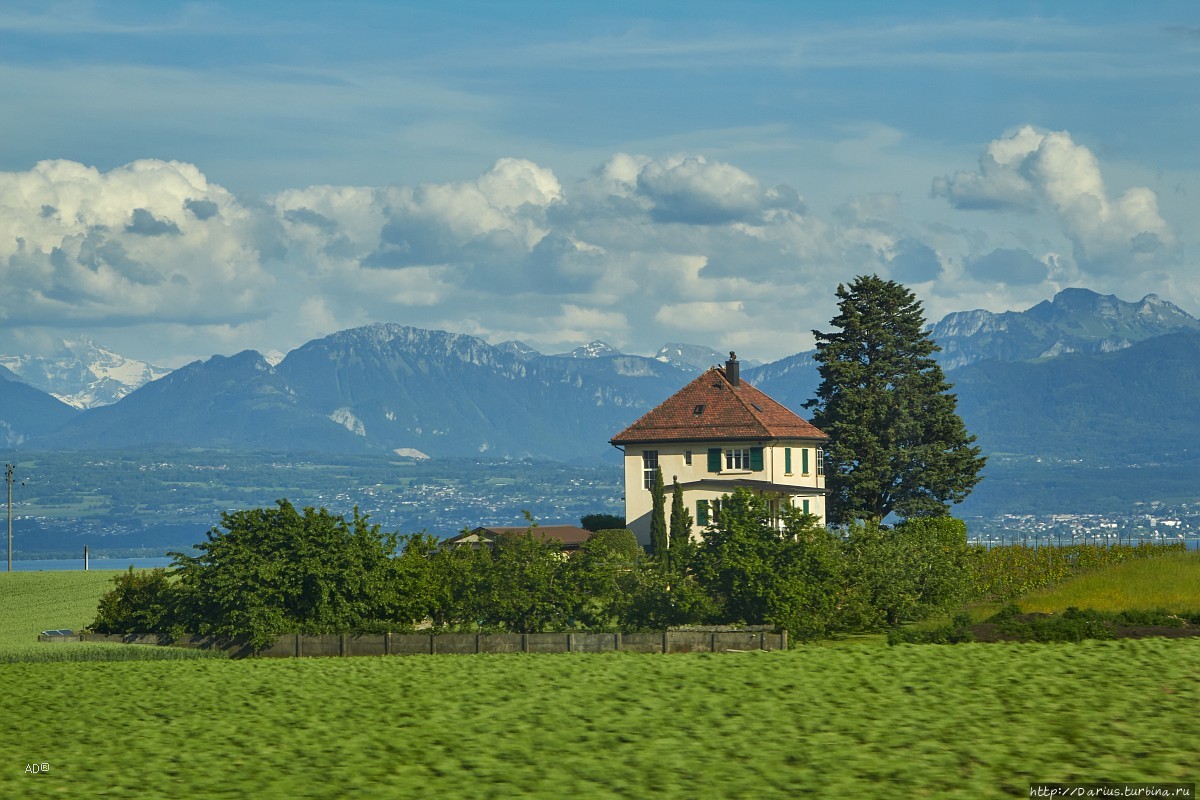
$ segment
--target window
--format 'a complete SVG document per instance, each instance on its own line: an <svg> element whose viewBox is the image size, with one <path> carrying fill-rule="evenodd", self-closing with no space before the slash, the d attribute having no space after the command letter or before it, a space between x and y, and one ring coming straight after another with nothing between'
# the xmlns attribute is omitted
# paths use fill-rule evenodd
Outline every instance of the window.
<svg viewBox="0 0 1200 800"><path fill-rule="evenodd" d="M792 475L792 467L791 448L784 448L785 474Z"/></svg>
<svg viewBox="0 0 1200 800"><path fill-rule="evenodd" d="M717 524L721 505L721 501L717 498L712 500L698 500L696 504L696 520L699 525L707 526L713 524Z"/></svg>
<svg viewBox="0 0 1200 800"><path fill-rule="evenodd" d="M822 449L816 449L816 469L817 475L825 475L825 466L824 453Z"/></svg>
<svg viewBox="0 0 1200 800"><path fill-rule="evenodd" d="M810 514L810 500L804 499L802 503L802 509L805 514Z"/></svg>
<svg viewBox="0 0 1200 800"><path fill-rule="evenodd" d="M692 466L692 450L686 450L684 454L684 461L686 466Z"/></svg>
<svg viewBox="0 0 1200 800"><path fill-rule="evenodd" d="M762 471L764 467L764 447L751 447L749 448L710 448L707 452L707 467L709 473L720 473L724 471Z"/></svg>
<svg viewBox="0 0 1200 800"><path fill-rule="evenodd" d="M693 412L694 416L698 416L702 415L705 409L705 404L697 404L694 408Z"/></svg>
<svg viewBox="0 0 1200 800"><path fill-rule="evenodd" d="M654 484L655 476L659 466L658 459L658 451L654 450L642 451L643 465L644 488L648 490L652 488Z"/></svg>
<svg viewBox="0 0 1200 800"><path fill-rule="evenodd" d="M809 452L808 448L803 448L801 452L802 452L802 475L809 475Z"/></svg>
<svg viewBox="0 0 1200 800"><path fill-rule="evenodd" d="M749 448L734 448L724 450L725 464L725 470L750 470L750 452Z"/></svg>

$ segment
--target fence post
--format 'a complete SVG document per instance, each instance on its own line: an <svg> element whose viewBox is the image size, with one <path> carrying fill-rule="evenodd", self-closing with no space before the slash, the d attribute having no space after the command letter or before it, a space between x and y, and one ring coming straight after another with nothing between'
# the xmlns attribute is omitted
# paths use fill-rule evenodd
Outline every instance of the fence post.
<svg viewBox="0 0 1200 800"><path fill-rule="evenodd" d="M303 655L302 651L301 634L295 634L295 656L299 658Z"/></svg>
<svg viewBox="0 0 1200 800"><path fill-rule="evenodd" d="M662 634L662 650L663 654L669 653L669 631L664 630Z"/></svg>
<svg viewBox="0 0 1200 800"><path fill-rule="evenodd" d="M391 645L391 641L392 633L387 631L384 636L384 655L390 655Z"/></svg>
<svg viewBox="0 0 1200 800"><path fill-rule="evenodd" d="M615 650L620 652L623 648L622 636L621 632L617 632L614 634L615 640L614 638Z"/></svg>
<svg viewBox="0 0 1200 800"><path fill-rule="evenodd" d="M523 653L528 653L528 633L521 633L521 647Z"/></svg>
<svg viewBox="0 0 1200 800"><path fill-rule="evenodd" d="M575 651L575 633L571 632L568 632L567 641L567 652L570 653Z"/></svg>

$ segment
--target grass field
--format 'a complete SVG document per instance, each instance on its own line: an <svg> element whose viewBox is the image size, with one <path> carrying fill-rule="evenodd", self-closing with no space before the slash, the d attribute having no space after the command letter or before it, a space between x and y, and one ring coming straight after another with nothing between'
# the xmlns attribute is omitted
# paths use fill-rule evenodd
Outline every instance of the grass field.
<svg viewBox="0 0 1200 800"><path fill-rule="evenodd" d="M1102 611L1149 610L1163 609L1176 612L1200 611L1200 551L1186 553L1173 553L1155 558L1134 560L1080 576L1062 584L1031 592L1019 600L1020 607L1027 612L1056 612L1072 606Z"/></svg>
<svg viewBox="0 0 1200 800"><path fill-rule="evenodd" d="M120 571L49 571L45 572L0 572L0 663L19 661L170 660L214 657L215 653L174 648L131 648L120 645L92 643L53 644L39 643L36 638L41 631L49 629L81 629L95 621L98 598L112 587L112 580Z"/></svg>
<svg viewBox="0 0 1200 800"><path fill-rule="evenodd" d="M94 621L99 596L112 587L112 581L117 571L54 571L50 572L0 572L0 652L10 651L14 648L36 643L36 636L40 631L52 628L80 629Z"/></svg>
<svg viewBox="0 0 1200 800"><path fill-rule="evenodd" d="M789 652L690 656L586 655L421 656L384 658L0 665L7 719L0 735L0 797L304 797L629 797L707 798L1024 797L1033 781L1190 781L1196 779L1195 742L1200 740L1200 641L1145 640L1054 645L802 649ZM24 774L30 762L50 764L48 774Z"/></svg>
<svg viewBox="0 0 1200 800"><path fill-rule="evenodd" d="M826 646L771 653L660 656L628 654L501 655L279 660L0 664L5 703L0 739L0 797L276 798L393 797L644 797L699 798L1026 797L1033 781L1195 781L1200 724L1200 640L1131 640L1074 645ZM82 573L40 573L60 599L26 607L49 609L55 623L83 599L63 600ZM0 582L0 598L8 599L20 582ZM49 772L27 775L26 765L45 763ZM22 634L5 631L1 641L19 644Z"/></svg>

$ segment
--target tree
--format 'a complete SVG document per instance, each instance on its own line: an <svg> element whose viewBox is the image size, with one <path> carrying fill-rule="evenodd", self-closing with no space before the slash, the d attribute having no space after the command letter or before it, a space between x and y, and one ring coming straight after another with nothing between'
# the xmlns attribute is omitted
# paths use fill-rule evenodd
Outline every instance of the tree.
<svg viewBox="0 0 1200 800"><path fill-rule="evenodd" d="M697 576L701 587L712 597L711 619L724 623L740 621L750 624L773 624L784 628L801 640L826 634L835 616L837 594L842 584L838 542L827 529L817 524L817 518L789 505L779 509L781 527L776 527L767 498L741 486L724 498L719 520L704 530L704 541L697 556Z"/></svg>
<svg viewBox="0 0 1200 800"><path fill-rule="evenodd" d="M207 535L208 540L196 546L199 556L173 553L180 591L180 625L191 633L235 639L248 639L255 648L265 646L282 633L349 632L386 619L396 606L390 559L398 541L395 533L384 534L355 509L352 520L308 507L299 512L286 500L279 500L276 507L240 511L222 514L222 531L214 527Z"/></svg>
<svg viewBox="0 0 1200 800"><path fill-rule="evenodd" d="M857 519L879 521L894 512L902 517L945 516L950 503L962 502L978 481L985 461L957 413L955 396L933 356L939 349L926 331L921 305L913 293L900 284L873 276L860 276L848 286L838 285L839 313L830 323L841 330L831 333L814 332L821 382L816 395L805 407L815 407L812 422L830 436L824 459L829 490L828 519L843 524Z"/></svg>
<svg viewBox="0 0 1200 800"><path fill-rule="evenodd" d="M892 530L885 530L874 521L856 522L847 527L843 544L848 587L842 606L844 624L851 630L874 630L924 618L936 613L950 610L965 599L970 581L969 547L967 543L965 522L950 517L909 519Z"/></svg>
<svg viewBox="0 0 1200 800"><path fill-rule="evenodd" d="M127 573L121 573L114 577L114 588L100 598L96 618L90 629L97 633L158 633L170 636L178 635L177 622L180 590L163 568L135 572L131 565Z"/></svg>
<svg viewBox="0 0 1200 800"><path fill-rule="evenodd" d="M621 622L630 616L630 610L638 589L639 573L645 569L646 556L632 531L625 529L608 529L593 533L567 562L571 591L575 597L577 621L589 630L620 629Z"/></svg>
<svg viewBox="0 0 1200 800"><path fill-rule="evenodd" d="M616 530L623 529L627 523L623 516L604 513L594 513L583 516L580 521L580 526L586 530L593 533L605 530Z"/></svg>
<svg viewBox="0 0 1200 800"><path fill-rule="evenodd" d="M656 469L652 486L652 510L650 526L650 543L652 553L665 564L669 545L668 532L665 509L665 487L661 469Z"/></svg>
<svg viewBox="0 0 1200 800"><path fill-rule="evenodd" d="M482 611L482 622L514 632L527 633L563 627L571 614L573 599L569 594L565 577L566 569L559 542L536 534L536 528L531 526L524 534L504 534L497 537L491 549L492 567L486 596L488 601Z"/></svg>
<svg viewBox="0 0 1200 800"><path fill-rule="evenodd" d="M691 538L693 519L685 504L683 492L676 476L673 480L673 488L669 535L669 549L672 554L671 561L673 566L679 566L681 560L677 556L685 550Z"/></svg>

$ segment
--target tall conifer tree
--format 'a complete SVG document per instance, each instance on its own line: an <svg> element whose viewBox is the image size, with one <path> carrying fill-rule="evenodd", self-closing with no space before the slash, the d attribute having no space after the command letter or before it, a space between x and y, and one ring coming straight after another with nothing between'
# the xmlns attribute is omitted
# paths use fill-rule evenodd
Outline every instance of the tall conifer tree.
<svg viewBox="0 0 1200 800"><path fill-rule="evenodd" d="M985 461L957 413L955 396L933 356L939 349L926 330L921 305L913 293L899 283L874 276L859 276L850 285L838 285L839 313L830 323L840 330L828 334L814 331L821 382L816 395L805 407L815 407L812 422L830 436L825 461L829 492L828 519L840 523L859 519L879 521L893 512L904 518L947 515L949 503L961 502L978 482Z"/></svg>
<svg viewBox="0 0 1200 800"><path fill-rule="evenodd" d="M669 546L672 553L671 561L675 567L679 566L677 554L682 553L690 540L693 519L684 502L683 492L676 476L673 480L673 489L669 536Z"/></svg>
<svg viewBox="0 0 1200 800"><path fill-rule="evenodd" d="M667 557L668 544L668 531L665 508L665 487L661 469L655 469L655 476L652 488L652 509L650 529L651 548L654 555L665 561Z"/></svg>

